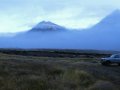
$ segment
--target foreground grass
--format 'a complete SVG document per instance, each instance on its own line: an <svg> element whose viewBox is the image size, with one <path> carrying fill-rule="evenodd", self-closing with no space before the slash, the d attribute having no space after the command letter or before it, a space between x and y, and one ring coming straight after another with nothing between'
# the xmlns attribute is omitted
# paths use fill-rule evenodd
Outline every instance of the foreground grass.
<svg viewBox="0 0 120 90"><path fill-rule="evenodd" d="M27 56L14 55L2 54L1 52L0 57L0 90L120 90L120 86L119 88L120 82L120 67L116 66L106 67L100 65L96 59L82 58L61 58L47 57Z"/></svg>

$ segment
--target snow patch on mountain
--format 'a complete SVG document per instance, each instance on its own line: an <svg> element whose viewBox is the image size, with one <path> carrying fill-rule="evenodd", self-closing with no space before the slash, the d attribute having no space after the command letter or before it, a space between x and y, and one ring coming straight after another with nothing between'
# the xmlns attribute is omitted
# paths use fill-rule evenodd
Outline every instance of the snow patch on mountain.
<svg viewBox="0 0 120 90"><path fill-rule="evenodd" d="M34 27L33 27L31 31L60 31L65 30L67 29L59 25L53 23L49 21L43 21L41 22Z"/></svg>

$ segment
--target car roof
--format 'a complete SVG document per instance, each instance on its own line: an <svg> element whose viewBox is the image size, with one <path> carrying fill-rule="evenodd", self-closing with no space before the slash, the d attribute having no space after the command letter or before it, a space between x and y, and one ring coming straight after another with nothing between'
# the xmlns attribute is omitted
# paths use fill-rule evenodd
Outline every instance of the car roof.
<svg viewBox="0 0 120 90"><path fill-rule="evenodd" d="M112 54L115 55L120 55L120 53L116 54Z"/></svg>

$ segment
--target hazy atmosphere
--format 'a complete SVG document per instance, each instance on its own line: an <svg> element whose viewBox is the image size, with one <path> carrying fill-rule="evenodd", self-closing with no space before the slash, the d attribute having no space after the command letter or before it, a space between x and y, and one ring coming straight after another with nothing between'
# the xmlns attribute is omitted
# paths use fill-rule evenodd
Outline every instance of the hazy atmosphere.
<svg viewBox="0 0 120 90"><path fill-rule="evenodd" d="M0 90L120 90L120 28L120 0L0 0Z"/></svg>
<svg viewBox="0 0 120 90"><path fill-rule="evenodd" d="M52 22L68 28L88 28L96 24L97 23L107 15L109 14L113 11L117 9L120 9L120 0L94 0L88 1L90 0L57 0L0 0L0 32L4 33L9 32L18 32L28 30L32 28L34 26L39 22L44 20L47 21L52 21Z"/></svg>

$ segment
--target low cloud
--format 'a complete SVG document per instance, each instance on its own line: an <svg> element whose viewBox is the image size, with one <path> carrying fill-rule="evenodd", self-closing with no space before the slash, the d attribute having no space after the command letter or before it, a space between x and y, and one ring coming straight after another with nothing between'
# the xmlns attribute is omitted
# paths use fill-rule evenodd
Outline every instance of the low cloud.
<svg viewBox="0 0 120 90"><path fill-rule="evenodd" d="M86 0L77 0L73 1L63 0L25 0L1 0L0 5L0 18L1 22L0 23L0 32L14 32L21 31L29 29L33 26L39 22L43 20L51 21L60 25L65 26L69 28L84 28L89 27L95 24L108 14L114 10L118 8L120 8L120 1L118 0L105 0L107 1L101 0L94 0L90 1Z"/></svg>

